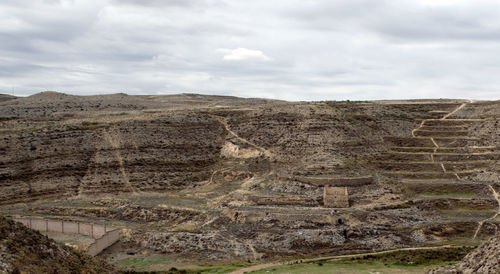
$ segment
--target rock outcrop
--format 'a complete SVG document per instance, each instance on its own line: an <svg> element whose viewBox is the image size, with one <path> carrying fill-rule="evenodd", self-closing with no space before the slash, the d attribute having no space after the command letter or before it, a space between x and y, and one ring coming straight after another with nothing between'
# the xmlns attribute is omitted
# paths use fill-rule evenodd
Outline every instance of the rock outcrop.
<svg viewBox="0 0 500 274"><path fill-rule="evenodd" d="M464 257L461 261L454 266L450 267L445 267L434 269L428 272L428 274L455 274L462 273L466 274L479 273L500 273L500 236L495 236L490 239L482 244L477 248Z"/></svg>
<svg viewBox="0 0 500 274"><path fill-rule="evenodd" d="M36 231L29 229L23 225L0 215L0 273L114 273L114 268L98 258L94 258L76 251L69 247L57 243Z"/></svg>
<svg viewBox="0 0 500 274"><path fill-rule="evenodd" d="M195 95L151 96L131 96L123 94L84 97L48 92L24 98L17 98L0 102L0 207L4 214L56 216L63 219L102 219L117 223L131 235L122 241L141 245L147 249L176 254L181 251L215 260L230 260L234 257L243 260L284 256L307 256L348 253L423 245L466 237L486 238L498 230L498 200L492 195L500 190L495 178L498 174L498 123L500 103L468 102L457 100L435 100L384 102L288 102ZM334 208L325 208L324 185L349 188L341 204L331 203Z"/></svg>
<svg viewBox="0 0 500 274"><path fill-rule="evenodd" d="M224 130L218 122L208 117L194 114L177 115L173 114L153 119L138 119L111 121L101 120L94 122L82 122L71 124L60 124L55 128L46 123L37 128L24 129L19 130L12 128L2 131L3 140L0 145L0 186L2 190L0 196L1 203L23 202L41 198L77 196L83 194L152 191L160 191L178 189L207 179L211 175L210 170L218 159L225 135Z"/></svg>

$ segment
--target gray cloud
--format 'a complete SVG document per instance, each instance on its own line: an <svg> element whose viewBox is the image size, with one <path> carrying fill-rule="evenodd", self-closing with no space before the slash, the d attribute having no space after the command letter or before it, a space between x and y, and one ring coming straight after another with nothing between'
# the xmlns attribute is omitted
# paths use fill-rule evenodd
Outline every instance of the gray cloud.
<svg viewBox="0 0 500 274"><path fill-rule="evenodd" d="M126 92L137 94L163 94L181 92L215 93L249 97L266 97L296 100L416 98L460 97L464 98L499 99L500 47L500 21L495 13L500 6L493 1L403 0L399 1L369 0L336 1L302 0L272 1L172 0L105 0L39 0L27 2L6 0L0 4L0 93L30 94L48 89L79 94Z"/></svg>
<svg viewBox="0 0 500 274"><path fill-rule="evenodd" d="M215 3L215 1L203 0L115 0L112 4L121 5L126 4L133 5L149 7L165 7L172 6L187 7L202 6Z"/></svg>

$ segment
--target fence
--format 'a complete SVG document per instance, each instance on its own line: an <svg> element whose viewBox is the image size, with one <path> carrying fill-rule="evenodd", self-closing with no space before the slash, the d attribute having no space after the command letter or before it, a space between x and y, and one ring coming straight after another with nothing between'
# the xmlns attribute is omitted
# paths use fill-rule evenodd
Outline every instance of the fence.
<svg viewBox="0 0 500 274"><path fill-rule="evenodd" d="M13 217L12 219L23 224L29 228L35 230L42 232L55 232L73 234L78 234L94 238L95 240L87 249L87 253L94 256L100 253L101 251L110 246L119 240L119 229L104 225L71 221L57 220L45 219L29 217Z"/></svg>

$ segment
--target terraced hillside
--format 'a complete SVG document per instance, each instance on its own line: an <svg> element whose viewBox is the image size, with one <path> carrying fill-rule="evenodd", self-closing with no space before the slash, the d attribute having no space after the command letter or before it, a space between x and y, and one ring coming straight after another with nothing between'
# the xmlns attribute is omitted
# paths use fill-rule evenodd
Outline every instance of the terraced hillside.
<svg viewBox="0 0 500 274"><path fill-rule="evenodd" d="M497 130L498 117L495 113L479 115L470 114L472 109L485 106L479 103L468 102L458 105L453 109L437 109L430 112L443 116L438 118L423 119L417 128L412 131L412 137L402 138L386 137L387 141L393 144L389 152L384 154L377 164L378 168L384 170L383 175L397 180L405 184L408 193L413 197L413 201L423 207L429 207L441 210L444 219L452 219L456 221L459 216L461 222L456 225L463 225L462 221L471 222L477 222L477 227L472 235L473 239L486 230L490 230L486 233L496 232L498 228L496 218L500 211L500 202L498 198L498 192L500 188L498 177L500 154L499 147L494 143L498 136L492 133ZM487 132L475 129L489 127ZM463 115L462 111L468 111L469 115Z"/></svg>
<svg viewBox="0 0 500 274"><path fill-rule="evenodd" d="M419 126L412 131L412 137L404 139L390 139L400 143L392 147L391 153L395 154L408 161L402 162L390 162L386 169L390 172L385 173L386 176L405 179L428 180L446 180L453 179L460 180L468 176L482 171L493 162L499 159L499 152L496 146L485 145L481 138L470 135L470 127L484 121L484 119L467 119L463 118L455 119L448 118L467 105L463 104L454 110L448 113L439 119L424 119Z"/></svg>
<svg viewBox="0 0 500 274"><path fill-rule="evenodd" d="M3 152L1 157L2 169L0 176L2 182L1 203L10 203L26 201L33 199L67 196L76 196L80 194L153 191L182 188L186 183L190 184L202 181L210 176L210 167L216 163L219 151L223 144L224 130L215 120L195 114L178 115L174 114L162 117L144 115L136 120L125 120L119 115L99 121L81 121L71 124L67 124L56 121L35 122L30 129L21 129L4 127L2 133L4 140L0 148ZM47 132L52 123L56 124L55 128Z"/></svg>
<svg viewBox="0 0 500 274"><path fill-rule="evenodd" d="M30 215L110 224L123 230L121 244L104 255L118 264L151 257L160 258L161 263L146 270L162 270L166 267L205 263L209 261L250 261L302 256L331 255L451 243L475 244L498 231L498 196L493 195L500 191L498 162L500 103L447 100L360 102L288 102L198 95L146 96L115 95L80 97L54 93L43 94L0 102L1 129L0 160L0 213L15 215ZM343 208L329 207L334 199L342 199ZM188 262L178 264L182 257ZM339 188L339 192L324 189Z"/></svg>

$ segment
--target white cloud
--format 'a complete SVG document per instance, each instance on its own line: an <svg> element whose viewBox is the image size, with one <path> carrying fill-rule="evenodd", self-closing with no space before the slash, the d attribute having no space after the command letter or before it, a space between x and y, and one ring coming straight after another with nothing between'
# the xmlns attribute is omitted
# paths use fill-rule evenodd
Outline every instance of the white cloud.
<svg viewBox="0 0 500 274"><path fill-rule="evenodd" d="M223 56L223 59L227 61L233 61L250 60L267 61L272 60L261 51L259 50L254 50L243 48L237 48L232 50L227 54Z"/></svg>
<svg viewBox="0 0 500 274"><path fill-rule="evenodd" d="M397 98L454 97L484 99L500 99L500 34L499 0L403 0L399 1L379 0L324 1L316 0L254 0L37 0L33 1L1 0L0 5L0 93L29 94L47 89L78 94L125 92L140 94L191 92L301 100L384 99Z"/></svg>

